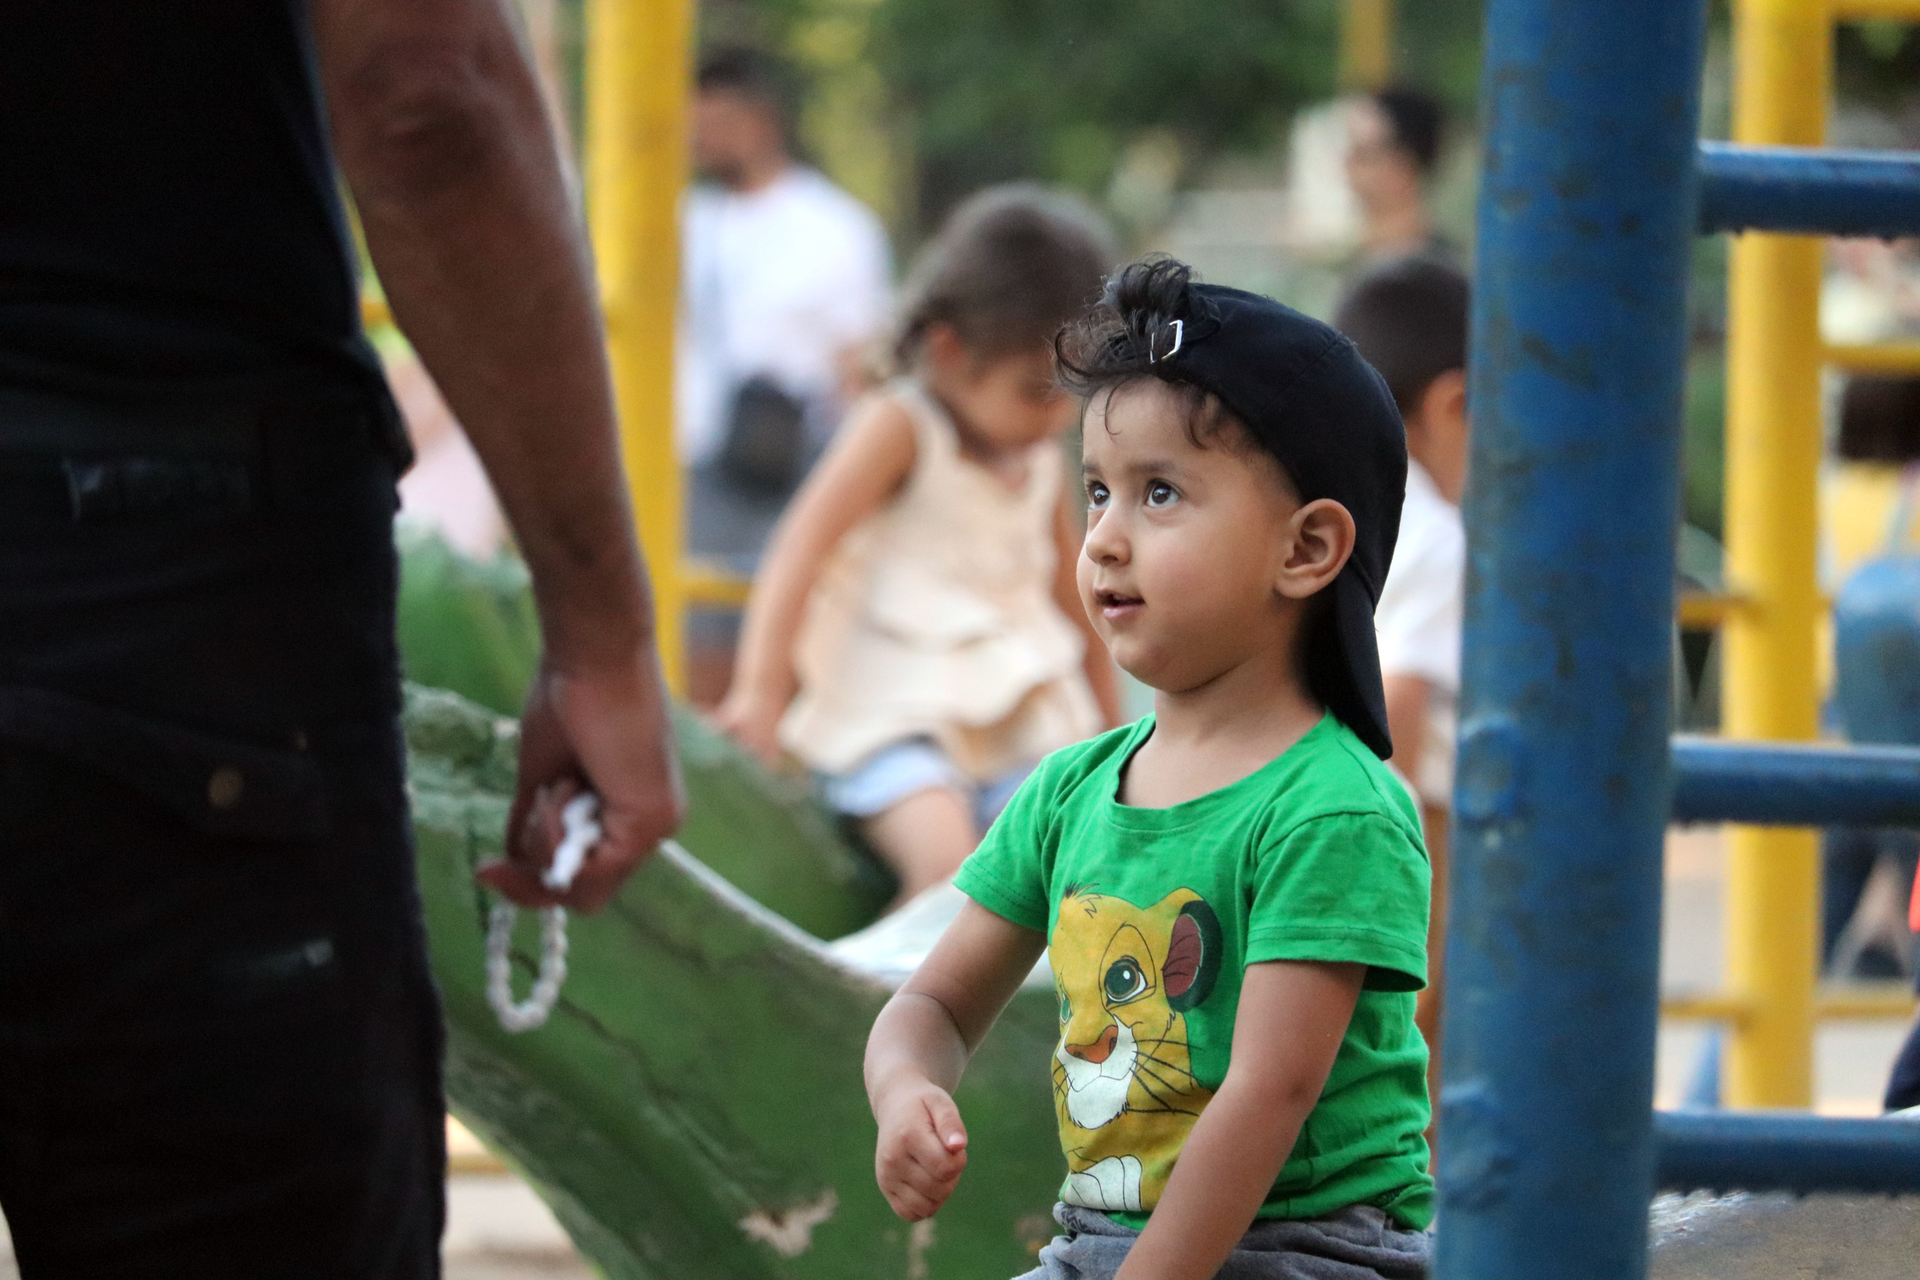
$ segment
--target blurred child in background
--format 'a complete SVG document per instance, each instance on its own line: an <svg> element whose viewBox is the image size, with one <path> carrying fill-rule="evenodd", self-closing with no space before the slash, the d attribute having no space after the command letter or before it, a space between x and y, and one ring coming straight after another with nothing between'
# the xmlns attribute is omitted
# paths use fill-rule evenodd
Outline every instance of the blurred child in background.
<svg viewBox="0 0 1920 1280"><path fill-rule="evenodd" d="M1841 730L1854 742L1914 745L1920 738L1913 711L1920 674L1914 660L1915 593L1920 573L1920 379L1856 376L1848 381L1841 398L1835 456L1822 471L1822 585L1834 598L1833 706ZM1826 829L1822 842L1822 956L1827 978L1842 980L1913 975L1920 927L1920 841L1911 829L1842 827ZM1894 1065L1883 1102L1889 1112L1920 1108L1920 1022L1915 1022ZM1896 919L1890 896L1873 891L1880 876L1889 876L1909 898L1905 919Z"/></svg>
<svg viewBox="0 0 1920 1280"><path fill-rule="evenodd" d="M921 256L905 287L894 354L900 376L857 406L775 530L747 610L734 682L716 715L724 730L769 760L786 749L823 777L828 803L860 823L863 834L901 879L900 902L951 876L1017 784L1043 755L1119 721L1117 684L1103 645L1093 635L1073 582L1080 529L1060 439L1075 420L1074 403L1054 382L1051 339L1100 295L1103 274L1116 255L1105 225L1079 201L1025 185L988 189L961 206Z"/></svg>
<svg viewBox="0 0 1920 1280"><path fill-rule="evenodd" d="M1433 872L1434 897L1430 938L1430 983L1420 998L1419 1023L1438 1062L1438 1030L1443 991L1448 826L1453 779L1462 642L1465 542L1459 505L1465 482L1469 436L1466 385L1469 282L1458 269L1435 259L1407 258L1379 267L1355 284L1333 321L1387 381L1405 425L1409 463L1405 500L1393 561L1376 609L1379 654L1394 749L1391 762L1412 787L1420 802Z"/></svg>
<svg viewBox="0 0 1920 1280"><path fill-rule="evenodd" d="M1848 380L1841 396L1833 455L1823 468L1821 483L1821 584L1840 612L1855 574L1865 567L1920 557L1920 518L1920 379L1858 375ZM1915 941L1891 903L1867 892L1877 866L1890 861L1902 887L1912 886L1920 859L1920 840L1912 830L1851 826L1826 828L1822 842L1822 965L1828 978L1841 981L1908 977L1914 972ZM1910 646L1871 645L1869 659L1853 645L1854 661L1831 662L1834 724L1850 741L1920 745L1907 691L1920 687ZM1909 617L1914 603L1902 600L1897 612Z"/></svg>

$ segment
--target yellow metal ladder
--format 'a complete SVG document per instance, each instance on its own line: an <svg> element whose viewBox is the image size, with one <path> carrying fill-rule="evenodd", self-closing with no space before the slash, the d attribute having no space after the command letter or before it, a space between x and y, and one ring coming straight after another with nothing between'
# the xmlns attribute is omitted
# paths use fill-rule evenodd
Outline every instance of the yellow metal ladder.
<svg viewBox="0 0 1920 1280"><path fill-rule="evenodd" d="M1732 739L1806 741L1817 735L1816 644L1823 603L1817 578L1818 480L1821 447L1820 376L1823 364L1855 372L1920 372L1920 345L1825 347L1818 326L1823 244L1818 238L1748 233L1735 240L1730 267L1725 527L1729 597L1683 612L1683 622L1720 621L1726 642L1723 732ZM1809 830L1738 827L1729 830L1726 901L1728 994L1666 1005L1669 1015L1717 1017L1730 1027L1724 1096L1733 1107L1805 1107L1812 1103L1816 1019L1910 1013L1908 998L1816 998L1820 877L1816 834ZM1884 18L1920 23L1920 0L1738 0L1734 7L1734 140L1741 144L1819 146L1824 142L1832 75L1832 27L1837 22Z"/></svg>

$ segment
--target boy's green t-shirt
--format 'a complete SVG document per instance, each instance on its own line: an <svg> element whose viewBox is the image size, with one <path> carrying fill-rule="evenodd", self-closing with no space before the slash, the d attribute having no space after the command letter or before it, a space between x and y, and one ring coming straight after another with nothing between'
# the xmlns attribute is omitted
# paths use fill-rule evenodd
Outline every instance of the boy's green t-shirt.
<svg viewBox="0 0 1920 1280"><path fill-rule="evenodd" d="M1430 871L1415 810L1403 787L1345 726L1329 714L1284 754L1231 786L1168 809L1133 808L1117 802L1122 770L1153 730L1151 718L1055 753L1041 764L957 875L957 887L997 915L1046 935L1060 1003L1061 1036L1052 1067L1058 1124L1069 1170L1060 1198L1141 1228L1159 1197L1193 1122L1226 1076L1243 973L1248 964L1281 960L1365 963L1369 968L1364 989L1323 1091L1259 1216L1309 1220L1358 1204L1377 1205L1406 1227L1425 1228L1434 1213L1427 1144L1426 1046L1414 1023L1415 992L1425 983Z"/></svg>

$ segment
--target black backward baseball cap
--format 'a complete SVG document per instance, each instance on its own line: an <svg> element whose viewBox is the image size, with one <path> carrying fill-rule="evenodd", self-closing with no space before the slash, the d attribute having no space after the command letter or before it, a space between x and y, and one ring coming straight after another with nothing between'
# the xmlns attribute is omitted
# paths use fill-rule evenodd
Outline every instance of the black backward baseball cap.
<svg viewBox="0 0 1920 1280"><path fill-rule="evenodd" d="M1386 383L1349 340L1331 327L1260 295L1217 285L1190 284L1189 307L1164 356L1176 378L1211 391L1284 467L1304 502L1330 498L1346 507L1357 526L1354 551L1331 587L1331 606L1320 614L1307 641L1307 676L1310 690L1382 760L1392 756L1373 612L1387 575L1399 527L1408 467L1404 424Z"/></svg>

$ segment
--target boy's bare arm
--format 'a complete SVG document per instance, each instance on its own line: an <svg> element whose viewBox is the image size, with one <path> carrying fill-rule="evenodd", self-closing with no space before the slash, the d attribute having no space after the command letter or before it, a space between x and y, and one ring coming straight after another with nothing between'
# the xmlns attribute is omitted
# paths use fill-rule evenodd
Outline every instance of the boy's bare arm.
<svg viewBox="0 0 1920 1280"><path fill-rule="evenodd" d="M935 1214L956 1185L966 1163L966 1130L951 1097L969 1058L1044 949L1043 935L1012 923L969 901L923 964L880 1013L870 1034L865 1061L865 1081L877 1125L876 1180L897 1215L916 1222Z"/></svg>
<svg viewBox="0 0 1920 1280"><path fill-rule="evenodd" d="M1238 1006L1230 1067L1225 1080L1192 1129L1162 1197L1119 1272L1116 1280L1210 1280L1251 1224L1321 1094L1358 999L1366 971L1363 965L1265 961L1248 967Z"/></svg>
<svg viewBox="0 0 1920 1280"><path fill-rule="evenodd" d="M1064 497L1055 522L1057 561L1054 593L1057 604L1085 636L1084 672L1102 714L1103 728L1113 728L1122 723L1123 713L1117 671L1104 643L1087 615L1077 584L1077 562L1082 552L1083 539L1075 503Z"/></svg>
<svg viewBox="0 0 1920 1280"><path fill-rule="evenodd" d="M743 624L735 677L716 718L723 729L770 761L779 753L774 729L797 689L793 652L808 600L831 554L850 530L899 491L915 461L914 431L903 407L882 394L865 400L853 413L779 521L756 579Z"/></svg>

